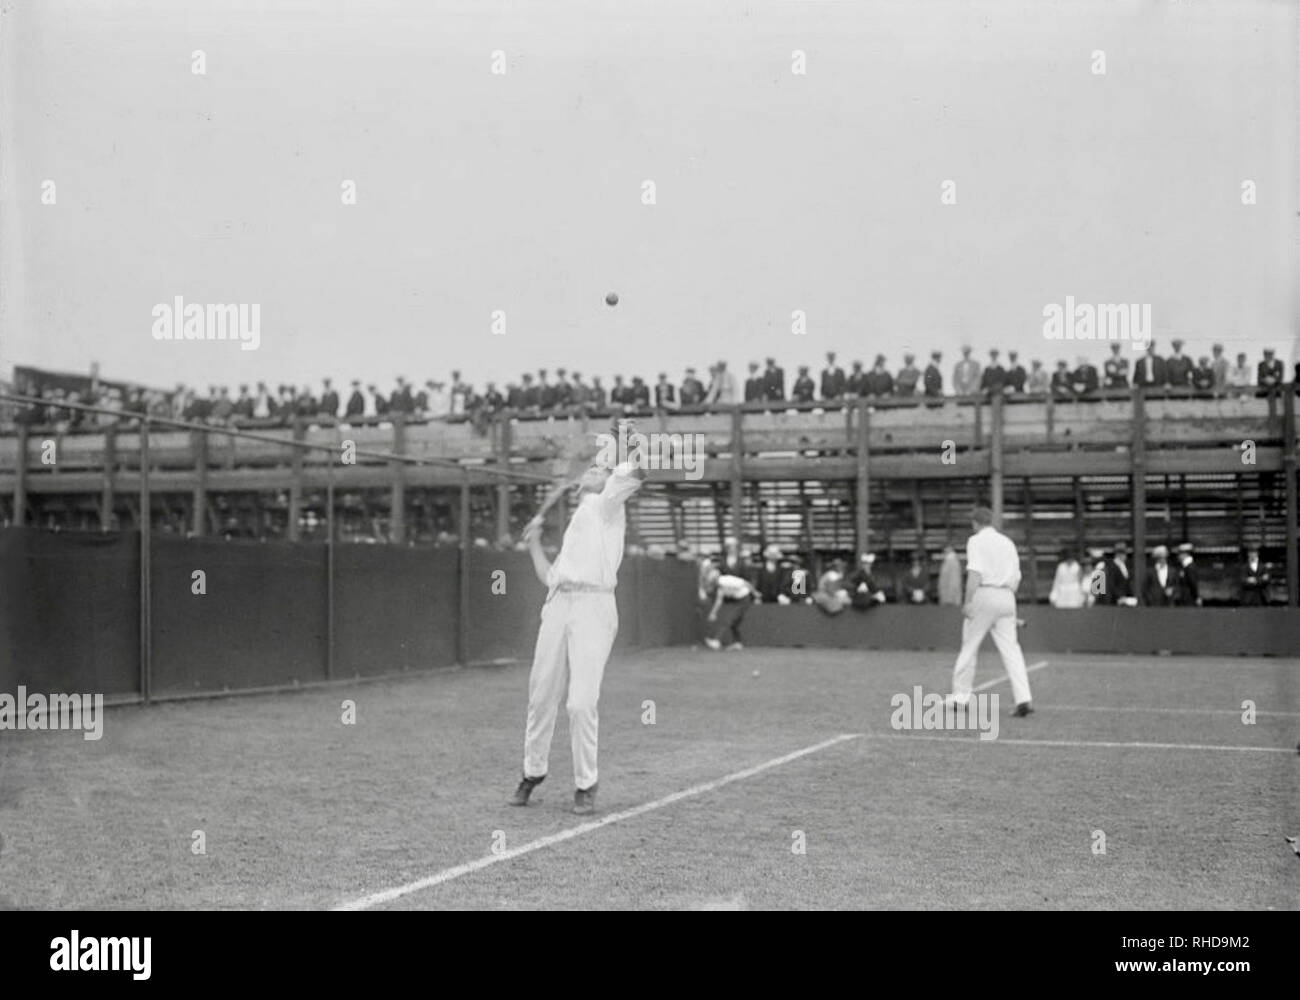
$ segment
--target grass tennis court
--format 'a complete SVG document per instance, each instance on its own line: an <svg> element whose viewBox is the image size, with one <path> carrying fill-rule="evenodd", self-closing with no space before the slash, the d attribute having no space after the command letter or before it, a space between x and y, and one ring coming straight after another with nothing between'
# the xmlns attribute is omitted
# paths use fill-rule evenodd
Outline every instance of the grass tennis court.
<svg viewBox="0 0 1300 1000"><path fill-rule="evenodd" d="M726 654L677 647L615 656L606 673L601 703L601 774L597 816L573 817L567 720L561 712L548 778L526 811L503 804L519 776L527 665L443 672L311 691L111 709L98 743L73 732L4 732L0 746L0 906L24 908L607 908L1299 908L1300 862L1283 838L1300 832L1300 660L1038 655L1027 649L1036 713L1014 720L1004 679L986 689L1003 695L999 739L981 742L973 732L897 732L890 727L890 697L914 688L945 692L951 665L949 654L755 649ZM983 651L976 684L1003 678L997 656ZM356 702L356 725L341 723L345 698ZM1242 723L1242 702L1258 707L1256 723ZM206 855L192 853L194 831L204 834ZM642 723L652 701L655 725Z"/></svg>

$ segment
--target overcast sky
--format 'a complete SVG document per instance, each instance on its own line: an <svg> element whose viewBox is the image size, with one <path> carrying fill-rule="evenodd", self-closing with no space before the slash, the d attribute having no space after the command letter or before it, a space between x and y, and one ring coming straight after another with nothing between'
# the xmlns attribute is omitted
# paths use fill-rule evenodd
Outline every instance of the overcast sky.
<svg viewBox="0 0 1300 1000"><path fill-rule="evenodd" d="M844 361L913 349L1003 346L1048 360L1081 352L1043 339L1043 307L1051 302L1150 303L1158 341L1181 335L1198 355L1216 338L1256 359L1265 344L1291 360L1297 331L1297 5L1289 2L747 2L557 0L550 4L421 0L322 4L9 0L0 20L0 368L21 364L83 371L97 359L105 376L161 385L360 378L389 386L397 373L422 381L459 367L476 386L540 367L653 375L725 357L734 368L771 353L792 369L836 348ZM260 304L260 350L223 343L159 343L151 337L152 307L182 295L187 301ZM792 311L807 311L808 334L791 333ZM356 181L357 205L342 205L343 181ZM491 334L492 311L506 312L506 335ZM955 181L957 204L940 204L943 181ZM57 204L41 204L43 181L55 181ZM806 75L792 73L792 51L806 52ZM1257 205L1241 204L1245 180L1255 182ZM644 180L656 183L657 204L642 204ZM191 73L193 51L205 53L206 75ZM493 51L504 51L507 73L492 74Z"/></svg>

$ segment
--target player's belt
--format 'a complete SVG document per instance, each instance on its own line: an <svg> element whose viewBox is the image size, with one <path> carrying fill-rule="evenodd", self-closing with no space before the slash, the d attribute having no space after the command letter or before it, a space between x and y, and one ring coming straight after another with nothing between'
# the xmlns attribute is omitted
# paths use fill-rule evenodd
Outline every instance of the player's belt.
<svg viewBox="0 0 1300 1000"><path fill-rule="evenodd" d="M1008 585L1000 585L980 584L979 589L1003 589L1015 592L1014 589Z"/></svg>
<svg viewBox="0 0 1300 1000"><path fill-rule="evenodd" d="M615 592L615 588L583 583L562 582L555 585L552 592L569 593L607 593L611 594Z"/></svg>

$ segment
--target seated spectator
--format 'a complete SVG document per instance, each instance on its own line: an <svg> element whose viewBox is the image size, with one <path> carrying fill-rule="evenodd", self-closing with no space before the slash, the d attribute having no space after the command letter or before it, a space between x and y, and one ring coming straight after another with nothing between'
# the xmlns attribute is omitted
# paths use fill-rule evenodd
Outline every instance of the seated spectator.
<svg viewBox="0 0 1300 1000"><path fill-rule="evenodd" d="M668 380L666 372L661 372L658 377L658 381L654 388L654 399L656 411L669 412L676 410L677 405L675 389Z"/></svg>
<svg viewBox="0 0 1300 1000"><path fill-rule="evenodd" d="M980 390L987 397L1003 393L1007 382L1007 375L1006 371L999 362L999 351L996 347L989 350L990 360L988 366L982 372Z"/></svg>
<svg viewBox="0 0 1300 1000"><path fill-rule="evenodd" d="M1202 607L1203 601L1199 593L1199 575L1193 559L1194 546L1189 541L1178 545L1178 590L1176 602L1179 606L1189 606Z"/></svg>
<svg viewBox="0 0 1300 1000"><path fill-rule="evenodd" d="M1049 602L1052 607L1074 609L1085 607L1086 595L1080 563L1072 552L1064 551L1057 566L1053 584L1049 596Z"/></svg>
<svg viewBox="0 0 1300 1000"><path fill-rule="evenodd" d="M1243 606L1264 606L1268 604L1268 589L1271 582L1271 576L1268 567L1260 558L1260 550L1258 544L1248 544L1245 548L1245 555L1239 575L1239 603Z"/></svg>
<svg viewBox="0 0 1300 1000"><path fill-rule="evenodd" d="M853 603L844 578L845 565L843 560L834 559L820 578L817 589L812 596L812 601L827 614L838 614Z"/></svg>
<svg viewBox="0 0 1300 1000"><path fill-rule="evenodd" d="M1168 384L1172 387L1185 388L1191 386L1191 375L1194 365L1190 358L1182 354L1183 340L1175 339L1171 341L1173 352L1165 362L1166 375Z"/></svg>
<svg viewBox="0 0 1300 1000"><path fill-rule="evenodd" d="M765 397L765 380L760 372L758 363L751 361L748 366L748 375L745 381L744 390L744 402L749 403L762 401Z"/></svg>
<svg viewBox="0 0 1300 1000"><path fill-rule="evenodd" d="M858 566L846 581L852 604L857 609L867 609L886 602L887 598L885 592L878 584L872 574L872 568L876 559L875 553L864 553L860 556Z"/></svg>
<svg viewBox="0 0 1300 1000"><path fill-rule="evenodd" d="M879 398L892 396L894 388L893 378L886 368L886 359L884 355L876 355L872 369L865 378L866 395Z"/></svg>
<svg viewBox="0 0 1300 1000"><path fill-rule="evenodd" d="M1057 369L1051 376L1050 388L1052 396L1059 399L1073 398L1072 378L1066 361L1060 359L1057 363Z"/></svg>
<svg viewBox="0 0 1300 1000"><path fill-rule="evenodd" d="M851 369L845 380L841 395L845 397L862 397L868 395L868 376L864 369L863 361L856 360L851 364Z"/></svg>
<svg viewBox="0 0 1300 1000"><path fill-rule="evenodd" d="M1122 355L1122 345L1116 341L1110 345L1111 356L1105 360L1103 368L1104 379L1103 384L1104 388L1112 390L1125 389L1129 388L1129 360Z"/></svg>
<svg viewBox="0 0 1300 1000"><path fill-rule="evenodd" d="M756 589L760 600L765 603L791 604L790 592L791 578L790 568L782 561L782 553L780 547L770 543L763 551L763 560L756 573Z"/></svg>
<svg viewBox="0 0 1300 1000"><path fill-rule="evenodd" d="M767 357L766 366L763 373L765 388L765 398L770 401L784 401L786 397L785 390L785 374L783 369L777 365L774 357Z"/></svg>
<svg viewBox="0 0 1300 1000"><path fill-rule="evenodd" d="M1258 365L1257 374L1257 384L1259 388L1269 390L1274 389L1281 385L1284 377L1284 368L1282 362L1274 357L1275 351L1270 347L1263 350L1264 358Z"/></svg>
<svg viewBox="0 0 1300 1000"><path fill-rule="evenodd" d="M1178 571L1168 562L1169 551L1166 546L1160 545L1152 550L1152 564L1147 575L1145 585L1144 602L1145 606L1163 607L1176 605L1179 591Z"/></svg>
<svg viewBox="0 0 1300 1000"><path fill-rule="evenodd" d="M929 573L925 563L924 553L919 551L913 553L908 571L898 578L896 585L898 603L917 605L930 603L933 599L932 593L933 589Z"/></svg>
<svg viewBox="0 0 1300 1000"><path fill-rule="evenodd" d="M964 580L959 557L952 546L947 546L943 552L938 583L938 604L948 606L963 606Z"/></svg>
<svg viewBox="0 0 1300 1000"><path fill-rule="evenodd" d="M1085 356L1079 356L1077 360L1077 367L1070 377L1070 387L1075 396L1091 395L1097 391L1099 383L1097 370Z"/></svg>
<svg viewBox="0 0 1300 1000"><path fill-rule="evenodd" d="M703 404L706 392L704 385L696 376L695 368L688 367L685 371L685 376L680 388L680 406L685 407L697 407Z"/></svg>
<svg viewBox="0 0 1300 1000"><path fill-rule="evenodd" d="M1008 353L1008 360L1009 366L1006 373L1006 380L1003 392L1008 395L1021 394L1026 391L1027 375L1025 368L1018 361L1018 352L1011 349Z"/></svg>

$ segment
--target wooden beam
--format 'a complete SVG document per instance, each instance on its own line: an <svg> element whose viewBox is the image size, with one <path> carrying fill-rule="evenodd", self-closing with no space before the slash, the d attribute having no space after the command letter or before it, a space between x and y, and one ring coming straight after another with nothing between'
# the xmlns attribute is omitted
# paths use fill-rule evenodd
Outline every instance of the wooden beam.
<svg viewBox="0 0 1300 1000"><path fill-rule="evenodd" d="M300 537L300 523L303 489L303 449L294 447L291 456L291 469L292 477L289 488L289 500L287 534L288 541L298 541ZM302 440L305 433L305 426L302 418L295 417L293 428L293 440Z"/></svg>
<svg viewBox="0 0 1300 1000"><path fill-rule="evenodd" d="M114 476L116 468L116 428L111 425L106 429L103 474L103 479L100 502L100 524L101 532L111 531L114 500Z"/></svg>
<svg viewBox="0 0 1300 1000"><path fill-rule="evenodd" d="M389 464L391 478L389 536L392 544L403 544L406 540L405 502L406 472L406 463L392 460ZM406 454L406 429L404 413L394 414L392 447L394 454L402 455Z"/></svg>
<svg viewBox="0 0 1300 1000"><path fill-rule="evenodd" d="M739 546L744 544L744 511L743 507L745 470L744 447L743 411L738 407L731 412L731 452L730 491L732 534Z"/></svg>
<svg viewBox="0 0 1300 1000"><path fill-rule="evenodd" d="M1134 594L1141 602L1144 589L1146 566L1146 478L1147 469L1145 390L1138 385L1133 391L1132 438L1130 448L1130 470L1133 555L1132 575Z"/></svg>
<svg viewBox="0 0 1300 1000"><path fill-rule="evenodd" d="M151 539L150 441L150 429L147 419L142 421L139 430L140 455L139 496L140 518L140 534L139 619L140 643L139 684L141 697L146 705L151 701L152 669L151 657L152 647Z"/></svg>
<svg viewBox="0 0 1300 1000"><path fill-rule="evenodd" d="M866 399L858 399L856 409L856 428L854 456L856 479L855 508L856 519L855 526L855 539L856 547L858 555L870 551L870 460L869 445L870 423L870 411Z"/></svg>
<svg viewBox="0 0 1300 1000"><path fill-rule="evenodd" d="M1295 608L1300 600L1300 545L1297 534L1297 523L1300 518L1300 506L1297 499L1297 476L1295 386L1289 383L1285 388L1284 405L1284 451L1283 458L1287 517L1286 522L1286 545L1288 606Z"/></svg>
<svg viewBox="0 0 1300 1000"><path fill-rule="evenodd" d="M23 526L26 522L28 465L28 450L29 428L25 422L17 425L17 452L15 458L15 470L13 491L14 519L15 526Z"/></svg>
<svg viewBox="0 0 1300 1000"><path fill-rule="evenodd" d="M205 432L192 431L195 475L192 499L192 514L191 533L196 537L204 537L207 533L207 520L206 516L207 496L209 435Z"/></svg>
<svg viewBox="0 0 1300 1000"><path fill-rule="evenodd" d="M990 455L990 491L991 507L997 524L1001 525L1003 513L1003 441L1004 419L1004 398L1000 392L995 392L992 397L990 418L991 422Z"/></svg>

